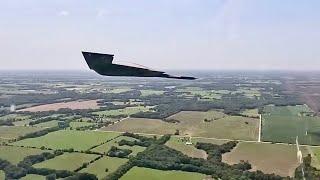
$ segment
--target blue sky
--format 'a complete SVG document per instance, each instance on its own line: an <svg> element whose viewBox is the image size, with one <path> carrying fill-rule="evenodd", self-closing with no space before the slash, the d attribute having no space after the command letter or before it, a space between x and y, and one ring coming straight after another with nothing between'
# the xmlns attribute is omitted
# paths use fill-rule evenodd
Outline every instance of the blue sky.
<svg viewBox="0 0 320 180"><path fill-rule="evenodd" d="M0 60L1 64L0 69L88 69L81 55L81 50L102 52L115 54L115 61L139 63L155 69L213 69L245 69L266 70L271 69L308 70L306 69L320 70L320 1L270 0L160 0L156 1L144 0L106 0L102 1L66 0L1 0L0 13Z"/></svg>

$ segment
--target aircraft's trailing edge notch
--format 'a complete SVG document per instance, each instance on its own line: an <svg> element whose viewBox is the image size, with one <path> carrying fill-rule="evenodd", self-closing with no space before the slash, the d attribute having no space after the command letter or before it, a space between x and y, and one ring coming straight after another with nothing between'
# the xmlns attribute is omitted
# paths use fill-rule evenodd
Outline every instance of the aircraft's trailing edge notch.
<svg viewBox="0 0 320 180"><path fill-rule="evenodd" d="M145 77L161 77L166 78L183 79L192 80L196 79L195 77L179 76L174 76L167 74L164 72L151 70L146 68L142 68L136 67L117 64L113 64L112 62L113 62L114 55L110 54L106 54L89 52L82 52L83 55L90 69L94 70L96 72L101 75L108 76L124 76Z"/></svg>

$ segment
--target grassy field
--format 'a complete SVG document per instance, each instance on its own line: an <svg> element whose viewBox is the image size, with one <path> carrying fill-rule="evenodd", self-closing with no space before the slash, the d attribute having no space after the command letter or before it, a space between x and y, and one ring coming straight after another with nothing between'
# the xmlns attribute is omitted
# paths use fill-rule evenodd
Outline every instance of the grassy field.
<svg viewBox="0 0 320 180"><path fill-rule="evenodd" d="M109 174L112 173L117 170L118 167L124 164L129 160L127 159L112 157L102 157L102 158L89 165L87 168L81 170L80 172L83 173L88 173L96 175L99 178L97 179L101 179L103 178ZM107 167L108 171L106 173L106 169Z"/></svg>
<svg viewBox="0 0 320 180"><path fill-rule="evenodd" d="M260 89L261 88L251 88L241 87L235 91L231 92L233 94L238 94L236 93L242 94L247 97L250 98L255 98L255 97L259 98L261 96Z"/></svg>
<svg viewBox="0 0 320 180"><path fill-rule="evenodd" d="M253 170L260 170L266 173L274 173L278 175L285 176L293 176L295 169L298 165L296 145L290 145L262 143L256 143L240 142L231 152L223 155L223 162L227 162L229 164L235 164L240 162L240 160L247 160L252 166ZM301 147L303 154L305 154L306 150L305 148Z"/></svg>
<svg viewBox="0 0 320 180"><path fill-rule="evenodd" d="M141 96L145 96L156 95L161 95L166 91L156 90L140 90L141 94Z"/></svg>
<svg viewBox="0 0 320 180"><path fill-rule="evenodd" d="M25 126L29 125L30 122L34 120L31 119L25 119L27 120L16 121L12 123L16 126Z"/></svg>
<svg viewBox="0 0 320 180"><path fill-rule="evenodd" d="M170 119L176 119L180 121L180 123L168 123L161 120L154 119L134 118L130 118L122 121L113 125L103 128L103 130L112 130L116 131L140 133L159 134L174 134L178 129L181 135L219 138L224 139L230 139L253 140L257 140L258 136L258 126L259 122L257 119L249 118L238 116L227 116L227 115L220 119L209 122L204 122L203 117L199 118L197 115L199 112L182 112L170 117ZM186 113L186 115L182 114Z"/></svg>
<svg viewBox="0 0 320 180"><path fill-rule="evenodd" d="M167 141L165 145L166 145L171 148L179 151L190 157L201 158L206 159L207 157L207 155L205 151L195 148L195 143L192 144L194 145L186 145L186 143L180 139L182 138L180 137L171 137L169 141Z"/></svg>
<svg viewBox="0 0 320 180"><path fill-rule="evenodd" d="M131 91L132 89L131 88L123 87L124 88L120 88L108 89L104 91L107 93L115 93L115 94Z"/></svg>
<svg viewBox="0 0 320 180"><path fill-rule="evenodd" d="M127 107L123 109L110 110L104 111L93 112L93 114L97 115L110 116L127 115L127 116L133 114L137 113L141 111L144 112L149 111L149 107L139 106L136 106L132 107Z"/></svg>
<svg viewBox="0 0 320 180"><path fill-rule="evenodd" d="M52 159L47 160L33 165L33 167L38 168L46 168L58 170L66 170L73 171L82 166L83 164L84 163L89 162L99 156L97 155L92 154L76 153L63 153L65 154L56 157Z"/></svg>
<svg viewBox="0 0 320 180"><path fill-rule="evenodd" d="M112 146L114 146L118 147L122 149L128 149L132 150L132 153L129 155L135 155L139 152L141 152L145 150L145 147L137 146L126 146L128 145L119 146L118 143L120 141L123 139L130 141L132 141L136 140L136 139L129 137L123 136L122 136L115 138L115 139L108 142L93 149L90 151L101 153L105 153L109 151Z"/></svg>
<svg viewBox="0 0 320 180"><path fill-rule="evenodd" d="M46 180L46 177L44 176L33 174L27 174L27 175L21 178L21 180Z"/></svg>
<svg viewBox="0 0 320 180"><path fill-rule="evenodd" d="M120 180L126 180L139 179L158 180L164 179L167 180L202 180L207 176L202 174L189 172L177 171L165 171L153 169L137 167L133 167L133 168L129 170L126 174L121 177Z"/></svg>
<svg viewBox="0 0 320 180"><path fill-rule="evenodd" d="M32 138L19 141L12 143L15 145L23 146L38 147L38 148L44 146L48 148L57 149L67 149L72 148L76 150L86 150L90 148L95 145L99 144L115 137L119 135L118 133L101 132L95 131L85 131L63 130L59 130L61 131L57 131L47 134L47 135L36 138Z"/></svg>
<svg viewBox="0 0 320 180"><path fill-rule="evenodd" d="M27 115L13 114L7 114L9 115L1 116L0 117L0 121L11 120L18 121L27 120L31 117Z"/></svg>
<svg viewBox="0 0 320 180"><path fill-rule="evenodd" d="M241 114L246 116L251 117L259 118L259 116L258 109L247 109L242 112L241 113Z"/></svg>
<svg viewBox="0 0 320 180"><path fill-rule="evenodd" d="M57 120L53 120L51 121L45 122L33 125L36 127L54 127L58 126L58 122L60 121Z"/></svg>
<svg viewBox="0 0 320 180"><path fill-rule="evenodd" d="M70 122L70 127L75 128L89 126L94 125L94 123L86 122Z"/></svg>
<svg viewBox="0 0 320 180"><path fill-rule="evenodd" d="M0 179L3 180L5 179L5 175L4 171L0 170Z"/></svg>
<svg viewBox="0 0 320 180"><path fill-rule="evenodd" d="M40 154L45 151L38 149L29 148L10 146L0 146L0 158L3 159L7 160L13 164L16 164L23 160L26 157L31 155L35 155Z"/></svg>
<svg viewBox="0 0 320 180"><path fill-rule="evenodd" d="M311 111L305 104L300 106L290 106L282 107L270 106L266 106L264 110L264 114L262 116L262 141L282 142L291 143L295 143L296 136L299 136L299 144L305 144L320 145L320 133L319 135L320 127L320 118L316 117L306 116L304 112L309 112Z"/></svg>
<svg viewBox="0 0 320 180"><path fill-rule="evenodd" d="M20 136L26 135L26 134L38 131L43 129L44 128L34 127L14 126L0 126L0 138L9 139L14 139L19 137Z"/></svg>

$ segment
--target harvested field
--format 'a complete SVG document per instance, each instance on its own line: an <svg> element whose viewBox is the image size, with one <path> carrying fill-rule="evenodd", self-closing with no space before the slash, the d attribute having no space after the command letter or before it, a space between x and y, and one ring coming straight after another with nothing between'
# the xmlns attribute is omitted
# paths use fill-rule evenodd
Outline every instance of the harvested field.
<svg viewBox="0 0 320 180"><path fill-rule="evenodd" d="M252 170L260 170L266 173L274 173L278 175L285 176L293 176L295 170L298 165L296 146L294 145L274 144L268 143L240 142L231 152L223 154L223 162L230 164L234 164L238 163L242 160L248 161L252 166ZM305 148L301 147L303 154L305 154L306 150Z"/></svg>
<svg viewBox="0 0 320 180"><path fill-rule="evenodd" d="M99 107L97 101L99 100L87 100L83 101L77 101L65 102L49 104L41 105L23 109L17 111L20 112L24 111L33 112L52 111L56 111L63 108L67 108L75 110L76 109L98 109Z"/></svg>

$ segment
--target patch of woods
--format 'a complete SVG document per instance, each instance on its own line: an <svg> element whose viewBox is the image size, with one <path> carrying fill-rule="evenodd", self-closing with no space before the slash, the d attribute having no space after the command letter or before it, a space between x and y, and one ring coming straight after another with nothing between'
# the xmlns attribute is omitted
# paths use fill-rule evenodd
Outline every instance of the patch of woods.
<svg viewBox="0 0 320 180"><path fill-rule="evenodd" d="M320 179L320 170L312 166L311 167L311 162L312 158L310 154L307 155L307 156L303 158L303 162L300 166L296 168L295 173L295 178L300 179ZM303 175L302 168L304 172L304 177Z"/></svg>

